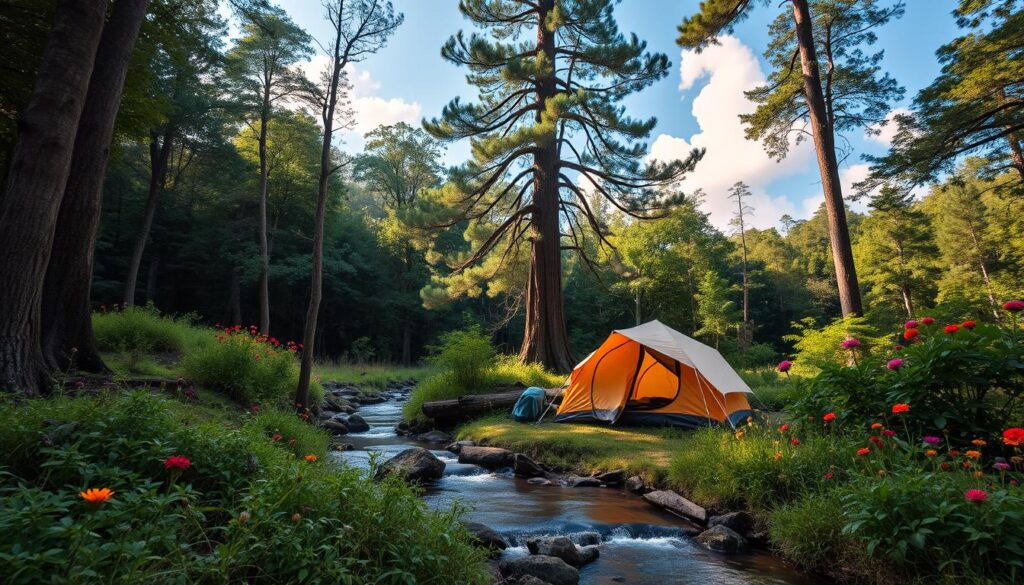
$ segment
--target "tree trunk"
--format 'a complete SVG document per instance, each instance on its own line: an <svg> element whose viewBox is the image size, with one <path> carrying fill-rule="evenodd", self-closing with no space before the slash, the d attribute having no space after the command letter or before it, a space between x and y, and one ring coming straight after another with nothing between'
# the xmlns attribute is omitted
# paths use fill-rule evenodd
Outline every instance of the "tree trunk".
<svg viewBox="0 0 1024 585"><path fill-rule="evenodd" d="M41 316L42 290L51 253L56 222L70 170L74 143L106 14L107 0L61 0L57 6L55 20L44 49L33 94L20 119L18 143L11 158L6 188L0 198L0 233L0 274L6 275L0 290L0 391L36 394L49 384L41 348Z"/></svg>
<svg viewBox="0 0 1024 585"><path fill-rule="evenodd" d="M265 335L269 335L270 318L269 297L269 249L267 225L267 208L269 172L267 164L267 137L270 112L270 83L264 83L264 89L263 102L261 110L259 136L259 161L260 169L259 190L259 220L260 270L258 285L259 289L259 301L260 331Z"/></svg>
<svg viewBox="0 0 1024 585"><path fill-rule="evenodd" d="M413 313L406 305L402 307L403 318L402 342L401 351L401 364L407 366L412 364L411 346ZM409 281L413 263L412 254L412 247L407 242L404 246L404 261L401 290L403 302L405 298L409 293Z"/></svg>
<svg viewBox="0 0 1024 585"><path fill-rule="evenodd" d="M807 0L791 0L804 80L804 90L821 179L827 214L830 239L841 308L843 316L860 315L863 311L839 176L834 141L833 129L829 124L813 37L811 21Z"/></svg>
<svg viewBox="0 0 1024 585"><path fill-rule="evenodd" d="M641 295L639 290L637 290L634 295L634 301L635 323L638 326L642 324L641 299Z"/></svg>
<svg viewBox="0 0 1024 585"><path fill-rule="evenodd" d="M554 133L548 142L538 145L538 151L534 156L534 189L533 200L534 210L531 216L531 257L526 302L525 330L523 343L519 357L521 361L540 362L546 367L559 372L570 372L574 366L565 323L561 268L561 248L559 218L558 156ZM555 63L555 48L554 33L548 30L545 24L548 15L553 8L553 0L541 0L537 36L538 47L551 63ZM556 95L555 72L539 80L538 91L539 109L536 116L539 123L545 102Z"/></svg>
<svg viewBox="0 0 1024 585"><path fill-rule="evenodd" d="M157 142L159 135L155 132L151 133L150 151L151 173L145 209L138 231L124 286L123 305L128 306L134 305L137 280L144 251L152 225L161 192L165 184L168 168L168 164L174 139L175 129L170 123L163 133L162 144Z"/></svg>
<svg viewBox="0 0 1024 585"><path fill-rule="evenodd" d="M50 261L44 282L41 313L43 354L48 368L67 371L73 353L76 369L94 373L105 373L109 371L101 358L92 329L90 304L94 249L100 217L102 189L108 162L113 130L121 100L121 94L132 51L145 15L148 0L120 0L114 4L110 18L104 27L77 132L69 174L74 180L67 182L57 219Z"/></svg>
<svg viewBox="0 0 1024 585"><path fill-rule="evenodd" d="M914 318L914 308L912 300L911 290L909 284L905 283L901 287L901 294L905 310L909 319Z"/></svg>

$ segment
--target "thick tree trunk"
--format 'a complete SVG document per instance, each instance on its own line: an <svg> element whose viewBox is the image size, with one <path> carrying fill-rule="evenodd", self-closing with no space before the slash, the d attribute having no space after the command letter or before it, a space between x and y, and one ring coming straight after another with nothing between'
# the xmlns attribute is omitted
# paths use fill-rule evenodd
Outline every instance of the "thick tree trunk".
<svg viewBox="0 0 1024 585"><path fill-rule="evenodd" d="M113 132L130 57L146 12L147 0L120 0L114 4L110 18L104 27L77 132L69 174L74 179L67 182L57 220L50 261L44 282L41 315L43 356L49 369L68 370L73 354L76 369L103 374L108 371L99 353L92 329L90 304L94 249L100 217L101 197Z"/></svg>
<svg viewBox="0 0 1024 585"><path fill-rule="evenodd" d="M156 132L151 133L150 151L151 173L146 203L142 219L137 234L125 282L123 297L123 305L128 306L134 305L137 281L143 255L158 204L160 194L165 185L170 155L174 140L175 130L173 125L169 124L163 134L162 143L157 142L159 137Z"/></svg>
<svg viewBox="0 0 1024 585"><path fill-rule="evenodd" d="M841 308L843 316L863 314L863 310L840 182L834 140L833 129L829 123L822 87L807 0L791 0L804 80L804 91L821 178L828 220L829 233Z"/></svg>
<svg viewBox="0 0 1024 585"><path fill-rule="evenodd" d="M70 170L74 143L106 14L107 0L61 0L57 6L55 21L45 46L33 94L20 119L18 143L11 158L7 184L0 200L0 272L4 277L0 292L0 391L36 394L49 384L41 349L41 313L42 290L51 253L56 222Z"/></svg>
<svg viewBox="0 0 1024 585"><path fill-rule="evenodd" d="M569 345L565 322L561 267L561 247L559 217L558 156L554 133L548 142L539 146L534 158L534 183L530 271L526 299L525 333L519 360L538 362L551 369L561 372L571 371L574 362ZM551 63L555 63L555 46L554 33L546 29L545 22L553 6L553 0L541 0L537 36L538 48L545 54ZM545 101L556 95L555 73L549 77L540 79L538 91L539 109L537 116L539 122Z"/></svg>
<svg viewBox="0 0 1024 585"><path fill-rule="evenodd" d="M259 190L259 222L260 270L258 285L259 289L259 299L260 331L265 335L269 335L270 318L269 295L269 249L267 223L267 207L269 172L267 162L267 139L270 110L270 83L265 83L259 130L259 161L260 169Z"/></svg>

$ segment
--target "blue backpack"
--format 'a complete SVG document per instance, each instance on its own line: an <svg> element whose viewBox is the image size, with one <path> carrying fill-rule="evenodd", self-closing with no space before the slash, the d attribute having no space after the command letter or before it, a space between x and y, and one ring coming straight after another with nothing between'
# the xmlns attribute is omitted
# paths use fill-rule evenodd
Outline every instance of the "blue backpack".
<svg viewBox="0 0 1024 585"><path fill-rule="evenodd" d="M544 390L538 387L529 387L520 396L514 406L512 412L514 420L518 422L534 422L540 417L544 407L546 395Z"/></svg>

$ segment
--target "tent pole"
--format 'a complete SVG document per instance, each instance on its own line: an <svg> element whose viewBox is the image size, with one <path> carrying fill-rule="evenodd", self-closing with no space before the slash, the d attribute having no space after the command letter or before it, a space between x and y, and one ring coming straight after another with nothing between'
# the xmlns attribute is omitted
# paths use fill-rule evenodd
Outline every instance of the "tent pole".
<svg viewBox="0 0 1024 585"><path fill-rule="evenodd" d="M733 430L736 430L736 425L732 422L725 404L721 401L718 400L717 394L719 394L716 389L716 393L713 395L721 408L727 422L729 423ZM712 387L708 381L708 387L711 388ZM699 371L697 376L700 376Z"/></svg>
<svg viewBox="0 0 1024 585"><path fill-rule="evenodd" d="M551 399L539 418L534 424L539 425L543 420L546 415L552 406L554 405L555 399ZM559 388L562 390L562 394L564 394L564 391L568 385L568 381ZM545 392L545 400L547 399Z"/></svg>
<svg viewBox="0 0 1024 585"><path fill-rule="evenodd" d="M698 385L698 390L701 394L701 397L705 407L707 418L710 422L712 420L703 389L701 380L701 376L699 372L696 368L693 368Z"/></svg>

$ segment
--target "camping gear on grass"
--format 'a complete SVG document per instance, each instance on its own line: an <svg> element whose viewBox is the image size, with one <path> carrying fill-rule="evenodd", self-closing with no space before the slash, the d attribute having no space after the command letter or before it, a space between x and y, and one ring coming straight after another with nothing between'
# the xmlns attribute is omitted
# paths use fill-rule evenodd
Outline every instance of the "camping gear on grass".
<svg viewBox="0 0 1024 585"><path fill-rule="evenodd" d="M655 320L633 328L614 331L601 346L574 368L554 422L601 422L631 425L671 426L688 428L726 424L734 427L753 413L745 395L752 391L718 351Z"/></svg>
<svg viewBox="0 0 1024 585"><path fill-rule="evenodd" d="M541 413L544 408L546 395L544 389L537 387L529 387L520 395L513 408L513 418L518 422L531 422L535 421L540 417Z"/></svg>

